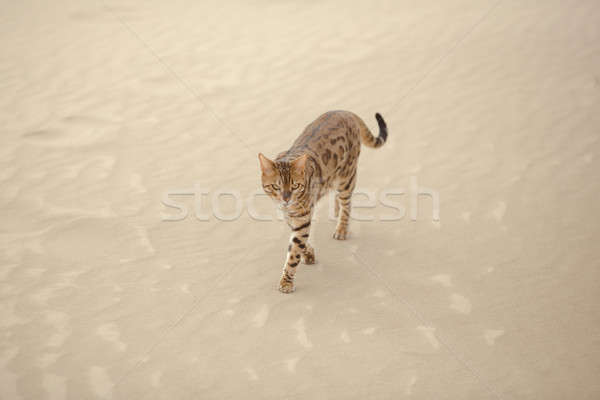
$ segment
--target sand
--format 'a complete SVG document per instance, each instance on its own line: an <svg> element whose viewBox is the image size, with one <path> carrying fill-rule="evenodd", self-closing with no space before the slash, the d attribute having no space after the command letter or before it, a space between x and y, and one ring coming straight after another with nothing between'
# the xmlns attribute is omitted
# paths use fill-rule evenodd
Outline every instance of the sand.
<svg viewBox="0 0 600 400"><path fill-rule="evenodd" d="M0 14L0 182L0 399L591 399L600 397L600 224L600 142L600 4L596 1L400 1L350 2L183 1L165 2L40 1L3 3ZM241 217L222 222L209 210L216 192L238 192L244 200L259 188L257 152L272 156L285 149L311 120L331 109L353 110L375 129L374 112L381 112L389 124L389 141L382 149L362 151L357 185L364 191L409 190L412 182L439 193L439 221L434 220L432 198L419 196L416 220L411 220L410 194L390 198L403 206L404 218L392 222L378 219L395 211L382 205L356 212L378 216L374 221L353 221L348 242L332 240L334 225L323 206L311 233L319 264L299 268L296 292L287 296L276 291L289 233L283 222L252 220L241 202ZM195 217L193 195L170 196L189 210L187 219L168 221L180 212L163 204L166 193L208 191L201 199L208 221ZM237 215L233 198L224 194L216 204L225 218ZM262 214L275 215L272 204L260 197L255 205Z"/></svg>

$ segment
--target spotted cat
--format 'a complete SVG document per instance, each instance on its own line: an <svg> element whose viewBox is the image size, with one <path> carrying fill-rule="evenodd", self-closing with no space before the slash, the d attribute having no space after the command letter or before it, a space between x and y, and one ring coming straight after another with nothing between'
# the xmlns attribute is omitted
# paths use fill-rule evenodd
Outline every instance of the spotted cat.
<svg viewBox="0 0 600 400"><path fill-rule="evenodd" d="M308 125L288 150L281 153L272 161L261 153L258 155L262 172L262 186L267 195L278 202L292 231L285 264L279 286L279 290L284 293L294 292L294 279L297 267L301 261L307 264L315 263L314 249L308 244L308 240L312 214L317 201L332 189L336 191L335 213L338 219L333 238L344 241L348 236L348 224L351 207L351 198L356 182L357 165L361 144L374 148L382 147L387 137L387 129L385 121L379 113L374 114L379 126L379 136L375 138L363 120L353 113L346 111L331 111L322 115Z"/></svg>

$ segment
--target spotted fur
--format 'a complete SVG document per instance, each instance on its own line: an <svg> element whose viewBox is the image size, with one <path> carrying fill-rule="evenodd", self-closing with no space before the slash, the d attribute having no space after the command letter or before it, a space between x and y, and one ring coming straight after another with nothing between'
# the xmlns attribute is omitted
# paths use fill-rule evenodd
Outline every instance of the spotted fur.
<svg viewBox="0 0 600 400"><path fill-rule="evenodd" d="M375 137L363 121L356 114L346 111L332 111L324 114L308 125L288 150L279 154L273 161L259 153L259 159L262 172L262 184L265 192L280 204L292 232L279 289L286 294L294 291L294 278L300 258L305 264L313 264L315 260L314 249L308 244L308 240L313 210L317 202L330 190L336 190L335 208L338 219L333 238L344 241L348 236L348 224L351 208L351 197L356 184L356 173L361 144L374 148L382 146L387 138L387 125L379 113L375 114L379 127L379 136Z"/></svg>

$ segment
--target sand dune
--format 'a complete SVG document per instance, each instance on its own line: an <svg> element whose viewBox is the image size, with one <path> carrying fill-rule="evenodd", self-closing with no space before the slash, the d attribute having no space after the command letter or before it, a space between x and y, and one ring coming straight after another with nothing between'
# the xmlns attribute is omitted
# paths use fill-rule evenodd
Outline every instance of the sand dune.
<svg viewBox="0 0 600 400"><path fill-rule="evenodd" d="M600 4L595 1L555 1L535 2L454 0L444 2L154 1L45 2L27 1L3 4L0 16L0 120L2 132L0 159L0 399L385 399L390 398L443 399L592 399L600 396L600 312L599 202ZM245 200L259 188L257 152L273 155L287 148L308 122L331 109L351 109L375 128L374 112L381 112L389 123L389 142L379 150L365 149L361 156L358 185L364 192L403 188L408 193L396 198L405 215L398 221L352 221L352 238L344 243L330 239L335 224L327 218L327 203L322 206L311 235L319 263L299 269L295 294L284 295L276 291L288 235L282 222L252 220L244 203L239 218L224 222L209 212L215 191L235 191ZM433 199L419 195L416 221L411 220L410 183L438 192L440 221L433 220ZM189 210L183 221L164 221L180 212L161 203L166 194L179 191L189 194L170 197ZM236 202L225 194L217 203L224 216L237 215ZM252 205L260 215L276 216L272 204L258 197ZM395 211L380 204L356 214L391 215ZM207 190L198 208L209 220L195 217L194 190Z"/></svg>

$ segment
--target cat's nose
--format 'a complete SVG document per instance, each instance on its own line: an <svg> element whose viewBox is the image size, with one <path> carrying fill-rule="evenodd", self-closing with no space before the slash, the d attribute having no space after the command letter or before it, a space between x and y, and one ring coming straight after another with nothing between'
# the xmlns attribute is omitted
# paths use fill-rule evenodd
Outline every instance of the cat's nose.
<svg viewBox="0 0 600 400"><path fill-rule="evenodd" d="M289 191L283 191L282 195L283 199L283 200L287 202L291 197L291 192Z"/></svg>

